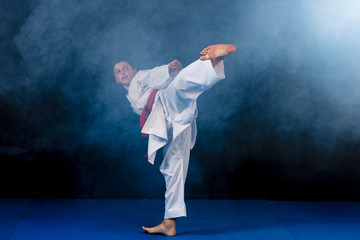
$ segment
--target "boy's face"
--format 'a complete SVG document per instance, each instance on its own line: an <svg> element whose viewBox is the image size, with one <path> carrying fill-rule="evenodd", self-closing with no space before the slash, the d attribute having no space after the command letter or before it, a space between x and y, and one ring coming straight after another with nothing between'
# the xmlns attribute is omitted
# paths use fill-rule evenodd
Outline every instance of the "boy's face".
<svg viewBox="0 0 360 240"><path fill-rule="evenodd" d="M126 85L127 87L129 86L131 81L137 72L137 70L132 68L132 66L126 62L123 61L116 64L115 64L114 68L114 72L116 81L118 84L122 84L125 88Z"/></svg>

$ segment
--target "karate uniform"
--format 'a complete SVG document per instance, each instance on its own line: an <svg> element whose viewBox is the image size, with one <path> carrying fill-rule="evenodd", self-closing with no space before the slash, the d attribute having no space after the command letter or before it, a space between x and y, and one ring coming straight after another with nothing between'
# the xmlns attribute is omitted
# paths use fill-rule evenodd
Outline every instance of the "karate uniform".
<svg viewBox="0 0 360 240"><path fill-rule="evenodd" d="M220 80L225 78L223 61L219 62L214 69L210 60L205 61L197 60L180 71L174 79L169 76L167 64L150 70L146 70L138 71L130 83L129 89L127 97L134 111L140 115L153 89L160 89L156 94L152 110L141 132L149 135L148 142L148 161L153 165L157 150L163 147L163 154L164 158L160 166L160 170L164 177L166 185L165 202L165 219L181 217L186 215L186 208L184 200L184 188L188 167L190 152L195 143L197 130L196 125L197 109L196 104L196 100L201 93L210 88Z"/></svg>

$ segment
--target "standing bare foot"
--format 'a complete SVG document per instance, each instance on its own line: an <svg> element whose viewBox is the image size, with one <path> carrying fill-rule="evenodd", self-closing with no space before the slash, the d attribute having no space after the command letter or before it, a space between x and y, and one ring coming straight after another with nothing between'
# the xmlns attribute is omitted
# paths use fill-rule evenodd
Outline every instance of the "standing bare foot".
<svg viewBox="0 0 360 240"><path fill-rule="evenodd" d="M146 233L151 234L160 234L168 236L176 236L176 219L164 219L162 223L159 225L151 228L147 228L143 226L142 228Z"/></svg>
<svg viewBox="0 0 360 240"><path fill-rule="evenodd" d="M206 56L202 56L201 55L200 60L211 60L213 65L214 66L223 59L230 54L236 51L236 47L234 45L230 44L215 44L217 45L212 45L205 48L201 51L201 54Z"/></svg>

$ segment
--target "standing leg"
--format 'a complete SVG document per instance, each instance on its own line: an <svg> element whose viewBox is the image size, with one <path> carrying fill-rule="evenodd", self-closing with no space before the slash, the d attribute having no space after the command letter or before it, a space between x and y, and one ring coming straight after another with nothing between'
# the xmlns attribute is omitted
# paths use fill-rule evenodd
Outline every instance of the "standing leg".
<svg viewBox="0 0 360 240"><path fill-rule="evenodd" d="M162 163L160 166L160 170L164 177L166 185L165 202L165 212L164 221L158 226L151 228L142 227L146 232L152 234L163 234L167 236L176 236L176 218L186 216L186 208L184 198L185 184L189 162L191 143L191 127L189 127L181 133L176 139L172 139L172 136L169 136L169 141L167 145L163 147L164 158ZM171 125L169 124L168 132L171 133Z"/></svg>
<svg viewBox="0 0 360 240"><path fill-rule="evenodd" d="M160 166L160 170L163 175L165 179L166 186L165 201L165 214L164 218L166 219L182 217L186 216L186 208L184 200L184 195L185 191L184 187L186 179L188 168L190 154L191 142L191 127L189 127L181 133L178 137L170 142L163 148L164 158L163 162Z"/></svg>

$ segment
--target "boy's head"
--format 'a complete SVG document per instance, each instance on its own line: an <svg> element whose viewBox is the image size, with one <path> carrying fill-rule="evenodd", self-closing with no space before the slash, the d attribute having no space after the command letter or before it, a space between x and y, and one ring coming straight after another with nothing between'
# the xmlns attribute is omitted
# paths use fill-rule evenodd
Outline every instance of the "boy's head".
<svg viewBox="0 0 360 240"><path fill-rule="evenodd" d="M130 86L131 81L137 72L137 70L133 68L130 64L124 61L122 61L120 62L115 64L114 67L114 71L115 79L118 84L122 84L128 91L129 84Z"/></svg>

